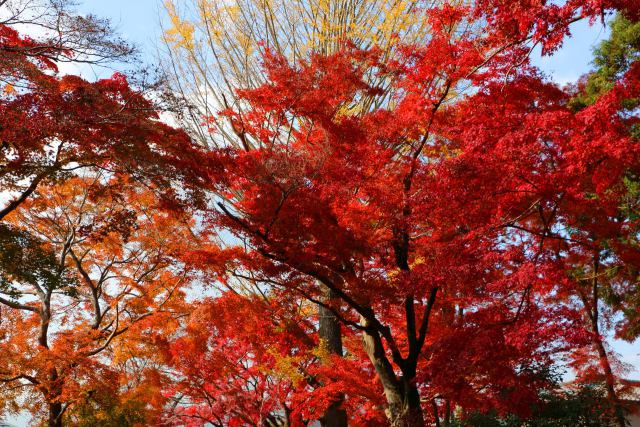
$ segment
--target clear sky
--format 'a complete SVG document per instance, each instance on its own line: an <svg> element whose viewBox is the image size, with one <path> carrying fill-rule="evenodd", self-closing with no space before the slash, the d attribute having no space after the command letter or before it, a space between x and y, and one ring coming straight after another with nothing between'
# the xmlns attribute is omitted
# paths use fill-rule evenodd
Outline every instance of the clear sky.
<svg viewBox="0 0 640 427"><path fill-rule="evenodd" d="M160 33L160 22L164 14L164 9L162 4L162 0L80 0L78 7L79 11L110 19L115 28L126 39L139 45L144 51L153 50L156 42Z"/></svg>
<svg viewBox="0 0 640 427"><path fill-rule="evenodd" d="M591 25L586 21L580 21L571 26L571 33L572 37L566 41L562 48L551 56L541 57L539 51L534 52L534 63L546 73L555 81L562 84L575 81L579 77L591 69L592 48L608 36L608 30L605 25L598 21Z"/></svg>
<svg viewBox="0 0 640 427"><path fill-rule="evenodd" d="M161 32L161 21L166 22L162 0L80 0L79 11L86 13L90 13L100 17L109 18L124 38L138 46L145 60L153 61ZM566 83L572 81L589 70L591 58L592 47L608 35L607 29L598 21L592 27L585 21L576 23L572 27L572 39L567 42L563 48L551 57L540 58L539 51L535 53L537 65L559 83Z"/></svg>

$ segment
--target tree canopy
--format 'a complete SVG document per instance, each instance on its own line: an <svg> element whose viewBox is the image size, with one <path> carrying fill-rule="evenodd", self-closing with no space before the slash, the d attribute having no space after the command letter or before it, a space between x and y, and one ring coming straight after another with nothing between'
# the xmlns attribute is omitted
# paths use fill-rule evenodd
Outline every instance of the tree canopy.
<svg viewBox="0 0 640 427"><path fill-rule="evenodd" d="M71 2L0 1L10 17L0 23L0 183L0 407L4 413L30 412L35 425L311 426L382 425L395 426L625 426L636 382L630 381L609 342L610 335L633 342L639 335L640 300L639 191L640 8L636 1L574 0L558 3L492 0L427 2L165 2L171 26L164 36L171 68L162 98L177 102L164 112L157 93L144 93L123 72L95 82L58 72L60 61L94 62L126 60L133 50L113 33L107 21L75 14ZM572 84L558 86L532 65L531 52L537 47L549 55L568 42L571 23L608 18L612 34L594 50L593 71ZM39 39L19 32L25 23L47 29ZM561 370L570 368L575 381L563 385ZM161 119L174 112L174 127Z"/></svg>

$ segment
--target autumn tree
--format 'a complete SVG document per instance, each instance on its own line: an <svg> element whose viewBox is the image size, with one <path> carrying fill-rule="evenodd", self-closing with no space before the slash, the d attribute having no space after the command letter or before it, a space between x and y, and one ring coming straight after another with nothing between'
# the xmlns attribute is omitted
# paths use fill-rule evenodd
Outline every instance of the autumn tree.
<svg viewBox="0 0 640 427"><path fill-rule="evenodd" d="M66 415L77 415L75 407L110 398L120 399L140 392L147 412L154 398L142 392L147 372L135 372L140 378L130 378L118 366L126 361L145 360L145 354L136 342L144 340L144 336L159 337L170 332L176 317L184 313L182 289L187 282L185 272L176 260L190 239L188 224L170 212L160 209L158 200L151 191L113 182L127 177L108 177L99 172L93 176L70 178L62 184L44 186L8 217L8 225L3 225L0 303L3 307L0 380L3 391L2 403L5 411L14 411L23 398L33 414L44 414L51 426L63 425ZM140 383L133 388L131 380Z"/></svg>
<svg viewBox="0 0 640 427"><path fill-rule="evenodd" d="M611 38L603 42L596 51L594 72L584 78L577 87L561 90L553 85L541 84L536 76L523 76L506 86L489 86L460 107L459 124L449 138L465 145L459 160L480 161L477 165L451 173L472 185L490 185L492 200L500 209L492 213L509 234L516 233L556 270L553 288L536 290L546 305L566 305L581 313L584 330L589 339L576 349L572 359L582 381L603 383L618 426L625 426L624 411L619 394L626 388L618 378L615 356L607 346L606 336L614 326L619 337L635 340L634 327L638 254L634 183L638 165L636 141L638 85L637 44L637 24L628 10L628 18L621 14L613 21ZM489 118L500 123L500 128L487 126ZM458 207L468 209L470 198Z"/></svg>
<svg viewBox="0 0 640 427"><path fill-rule="evenodd" d="M117 73L110 78L91 83L73 75L57 76L57 64L64 61L97 62L118 59L128 54L130 48L113 40L107 23L90 17L72 16L62 2L45 3L40 7L37 2L4 1L0 6L8 9L8 17L0 25L0 80L4 83L0 97L0 182L6 202L0 210L0 219L4 218L30 196L41 183L59 180L87 166L98 166L112 171L127 172L162 188L168 202L177 192L171 190L176 181L186 177L184 165L193 160L194 149L186 135L159 122L155 106L140 93L129 86L125 77ZM22 37L16 30L17 25L42 27L46 34L41 38ZM183 195L190 194L188 183L198 179L193 173L191 178L183 180Z"/></svg>
<svg viewBox="0 0 640 427"><path fill-rule="evenodd" d="M255 296L243 296L230 291L211 300L201 302L192 315L184 335L171 344L172 364L177 373L176 383L169 386L170 393L175 400L175 406L169 417L177 425L201 425L205 423L218 426L282 426L291 425L292 419L301 419L301 401L296 402L293 396L297 388L301 394L308 393L313 381L308 371L313 368L315 343L310 332L314 325L296 313L302 309L274 298L271 302Z"/></svg>
<svg viewBox="0 0 640 427"><path fill-rule="evenodd" d="M236 96L236 89L254 88L264 83L261 60L266 49L286 56L293 61L305 57L311 52L328 54L339 50L346 39L362 48L377 47L385 58L393 57L401 43L422 43L429 38L429 25L422 12L431 2L415 2L379 0L371 1L356 0L343 2L323 1L265 1L244 0L221 3L214 1L200 1L178 2L171 0L164 3L170 22L165 34L167 68L171 91L181 103L182 125L203 145L209 147L251 145L253 141L245 137L241 123L230 122L217 114L222 110L232 106L236 109L244 108L244 102ZM342 354L341 331L337 320L331 312L319 306L319 333L335 354ZM368 110L374 104L389 102L393 87L387 77L371 72L367 77L373 85L384 89L386 96L363 97L348 106L353 112ZM327 415L329 425L346 425L345 414L334 407ZM334 298L331 290L327 288L323 300ZM202 125L203 121L217 132L210 133Z"/></svg>
<svg viewBox="0 0 640 427"><path fill-rule="evenodd" d="M405 47L406 61L382 61L379 52L350 49L334 55L316 55L293 66L280 54L266 54L268 82L257 89L238 92L250 109L225 112L249 143L213 151L219 163L213 174L216 193L224 196L211 216L211 225L227 227L246 245L250 259L242 267L261 276L260 280L298 292L331 310L347 327L362 333L365 351L387 396L386 414L393 425L422 425L426 417L420 396L437 397L438 374L443 371L451 383L461 368L447 364L446 349L453 345L452 337L469 341L469 351L483 351L482 339L503 337L500 353L505 358L476 377L481 398L499 400L510 389L510 404L528 401L526 362L545 361L544 343L552 343L562 322L575 322L575 312L531 303L532 289L549 291L560 279L546 253L547 245L533 246L530 240L495 223L527 215L533 202L496 197L494 187L518 195L519 176L504 175L526 161L537 162L544 154L531 138L532 153L507 168L501 160L517 151L478 154L480 137L455 123L484 123L487 135L487 116L467 112L506 101L493 93L506 84L511 102L504 108L515 113L505 118L520 123L532 105L551 115L559 90L543 83L527 63L528 41L542 45L545 52L555 49L573 21L601 13L603 6L618 7L622 5L572 2L561 7L481 2L473 5L437 5L426 11L431 38L423 45ZM362 97L374 97L381 92L364 77L370 73L394 76L398 86L394 103L363 114L351 114L345 106ZM338 303L321 303L319 284L332 290ZM466 103L456 104L460 92L467 86L475 87ZM567 341L584 339L582 327ZM537 340L526 331L544 330ZM501 166L483 170L484 163ZM454 386L450 394L461 401Z"/></svg>
<svg viewBox="0 0 640 427"><path fill-rule="evenodd" d="M608 347L606 336L614 330L617 337L633 342L638 336L636 325L638 306L638 293L635 285L637 266L637 227L636 223L637 181L637 171L633 159L625 164L607 165L614 173L604 182L594 180L593 186L606 186L609 196L606 200L590 187L584 188L585 194L590 194L599 211L585 210L580 219L574 212L572 237L578 237L577 229L582 229L583 237L574 241L572 246L579 243L590 252L581 258L576 257L569 262L567 267L575 283L574 294L581 302L586 320L592 333L592 339L589 351L595 351L596 356L585 362L584 355L578 355L576 363L586 380L604 382L609 402L613 405L618 418L618 425L622 425L622 409L621 398L632 384L620 377L625 372L614 352ZM638 105L637 71L640 48L640 24L636 18L630 18L621 13L610 22L611 35L594 50L594 70L582 78L575 87L576 93L569 103L573 110L582 114L602 114L602 108L609 102L608 111L614 119L623 118L617 123L621 138L632 142L638 139L638 118L636 109Z"/></svg>
<svg viewBox="0 0 640 427"><path fill-rule="evenodd" d="M188 220L180 214L186 205L201 202L197 169L203 160L187 135L160 122L156 105L130 86L122 73L92 83L72 75L58 75L58 65L63 62L99 64L128 59L132 49L113 35L107 21L75 14L70 1L41 1L0 1L3 19L0 25L0 78L4 85L0 98L0 184L2 188L1 279L2 333L0 379L3 391L2 404L5 412L15 412L23 400L31 412L54 426L77 423L82 419L136 399L144 401L141 416L162 408L158 370L149 368L160 363L149 348L181 312L181 286L186 282L175 252L190 239ZM30 32L32 37L20 35L16 27ZM115 343L126 345L114 354ZM126 332L133 339L123 340Z"/></svg>

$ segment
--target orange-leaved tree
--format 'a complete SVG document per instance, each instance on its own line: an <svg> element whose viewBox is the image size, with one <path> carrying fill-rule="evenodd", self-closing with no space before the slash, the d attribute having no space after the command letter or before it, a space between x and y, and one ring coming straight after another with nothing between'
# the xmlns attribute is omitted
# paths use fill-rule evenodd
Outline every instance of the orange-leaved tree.
<svg viewBox="0 0 640 427"><path fill-rule="evenodd" d="M51 186L43 186L5 219L0 239L0 260L1 272L0 305L2 309L0 351L0 382L3 410L9 412L27 408L34 415L43 415L53 427L63 425L84 414L102 411L104 405L123 405L127 402L144 401L138 415L151 423L153 412L162 409L164 400L160 394L162 375L155 369L162 360L156 348L177 328L177 319L185 314L183 289L188 282L187 272L178 259L193 240L188 220L174 211L163 209L153 192L136 186L128 176L107 176L101 171Z"/></svg>

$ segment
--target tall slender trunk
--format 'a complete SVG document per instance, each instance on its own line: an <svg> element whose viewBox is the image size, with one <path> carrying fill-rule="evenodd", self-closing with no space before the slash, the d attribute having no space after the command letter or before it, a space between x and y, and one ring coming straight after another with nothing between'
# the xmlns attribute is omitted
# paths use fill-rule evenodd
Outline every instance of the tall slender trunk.
<svg viewBox="0 0 640 427"><path fill-rule="evenodd" d="M436 400L435 398L431 400L431 402L435 426L436 427L441 427L439 411L438 409L438 405Z"/></svg>
<svg viewBox="0 0 640 427"><path fill-rule="evenodd" d="M62 419L63 407L62 403L58 401L60 394L59 376L58 371L55 367L51 367L48 373L48 380L49 384L45 390L45 396L48 403L48 427L62 427ZM38 337L38 342L40 349L46 351L49 349L48 340L48 334L51 318L51 298L52 290L49 290L41 295L40 320L40 329Z"/></svg>
<svg viewBox="0 0 640 427"><path fill-rule="evenodd" d="M450 400L446 398L445 405L444 423L444 427L450 427L451 421L451 416L452 414Z"/></svg>
<svg viewBox="0 0 640 427"><path fill-rule="evenodd" d="M318 304L319 324L319 336L330 353L342 357L343 353L342 337L339 319L336 316L331 310ZM330 405L323 416L319 420L322 427L347 427L348 423L348 419L346 411L341 408L343 401L343 396L341 396ZM328 288L323 286L323 301L329 304L334 297L334 292Z"/></svg>
<svg viewBox="0 0 640 427"><path fill-rule="evenodd" d="M599 363L605 377L605 383L607 392L607 396L615 412L617 427L626 427L627 423L624 414L624 410L621 403L615 388L615 377L612 370L608 354L600 337L599 334L595 334L594 344L598 352L599 359Z"/></svg>
<svg viewBox="0 0 640 427"><path fill-rule="evenodd" d="M587 313L593 335L592 342L598 352L599 364L605 379L605 383L608 399L614 410L615 414L617 427L626 427L627 423L622 405L615 389L615 376L612 369L608 354L604 345L599 328L599 286L598 277L600 270L600 256L599 252L595 252L593 260L593 276L591 280L591 296L580 290L579 294Z"/></svg>

